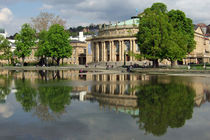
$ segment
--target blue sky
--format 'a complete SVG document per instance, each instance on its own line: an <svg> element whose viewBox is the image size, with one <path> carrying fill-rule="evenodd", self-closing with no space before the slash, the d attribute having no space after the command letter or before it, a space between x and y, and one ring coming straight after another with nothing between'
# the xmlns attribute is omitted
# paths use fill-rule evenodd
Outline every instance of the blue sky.
<svg viewBox="0 0 210 140"><path fill-rule="evenodd" d="M0 0L0 27L5 28L8 33L8 35L12 35L20 30L22 24L26 23L30 23L31 17L35 17L42 11L49 12L59 16L63 19L67 21L67 28L82 25L88 25L92 23L109 23L109 21L114 22L123 20L128 19L136 13L136 8L140 13L146 8L151 6L155 2L162 2L167 5L169 10L174 9L179 9L185 12L188 17L192 18L194 23L199 23L201 22L206 24L210 24L210 15L209 17L210 10L209 6L210 4L210 0L175 0L115 0Z"/></svg>
<svg viewBox="0 0 210 140"><path fill-rule="evenodd" d="M39 9L42 5L42 3L40 2L21 2L17 3L8 5L8 8L12 11L14 11L14 15L18 18L26 18L36 16L39 10Z"/></svg>

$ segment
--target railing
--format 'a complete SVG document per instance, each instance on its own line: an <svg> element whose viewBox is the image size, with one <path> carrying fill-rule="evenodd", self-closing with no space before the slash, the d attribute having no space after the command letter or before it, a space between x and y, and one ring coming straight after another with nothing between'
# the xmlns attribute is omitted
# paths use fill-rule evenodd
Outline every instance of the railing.
<svg viewBox="0 0 210 140"><path fill-rule="evenodd" d="M109 25L99 29L99 33L100 31L111 30L119 29L130 28L138 28L138 25L136 24L132 24L134 25L118 25L112 26L114 25Z"/></svg>

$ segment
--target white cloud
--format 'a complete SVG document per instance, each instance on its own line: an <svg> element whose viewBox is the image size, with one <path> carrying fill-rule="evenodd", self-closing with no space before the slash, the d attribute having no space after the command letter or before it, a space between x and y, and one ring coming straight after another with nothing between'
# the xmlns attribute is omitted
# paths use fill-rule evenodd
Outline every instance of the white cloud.
<svg viewBox="0 0 210 140"><path fill-rule="evenodd" d="M40 9L41 10L49 10L53 9L53 6L51 5L45 4L44 3Z"/></svg>
<svg viewBox="0 0 210 140"><path fill-rule="evenodd" d="M8 23L12 20L13 16L13 14L11 10L7 8L2 8L0 11L0 23Z"/></svg>
<svg viewBox="0 0 210 140"><path fill-rule="evenodd" d="M150 7L153 3L158 2L163 2L168 6L168 10L175 9L179 9L185 12L188 17L192 18L194 23L202 22L206 24L210 24L210 15L209 17L210 10L209 6L210 4L210 0L165 0L116 0L41 0L41 6L37 10L37 15L40 11L38 10L49 10L67 21L67 25L76 26L83 25L87 25L93 23L97 24L98 23L107 23L110 21L114 22L128 19L136 14L136 8L139 12L143 12L144 9ZM37 2L37 0L5 0L0 2L0 5L12 5L15 3L26 2L30 2L33 6L33 2ZM19 26L24 23L22 20L29 21L31 17L28 13L28 17L16 17L6 26L9 27L9 25L17 27L14 25L14 21L18 21ZM17 29L6 29L8 30L12 30L8 33L16 33L13 31L17 31ZM15 9L14 14L18 15L18 9ZM0 24L2 22L0 19ZM2 14L2 9L1 12Z"/></svg>
<svg viewBox="0 0 210 140"><path fill-rule="evenodd" d="M46 0L42 0L46 3L51 5L55 5L57 6L53 6L59 11L61 10L66 11L73 11L66 14L62 13L61 17L62 16L63 16L69 19L73 22L73 20L77 21L81 21L84 23L88 23L86 22L92 23L92 21L89 21L90 17L95 18L94 22L98 22L106 20L107 22L111 21L122 20L127 19L134 15L135 15L136 8L141 12L146 8L151 6L153 3L157 2L161 2L165 3L168 7L169 11L171 9L179 9L185 12L187 16L193 19L194 23L203 22L207 24L210 23L210 16L207 14L210 13L210 9L207 7L210 5L210 1L208 0L201 0L203 1L197 0L143 0L128 0L130 1L124 0L99 0L101 1L95 0L50 0L52 1ZM80 15L85 15L88 17L82 16L84 17L80 18L81 16ZM78 16L73 13L80 13ZM80 24L79 22L78 25Z"/></svg>

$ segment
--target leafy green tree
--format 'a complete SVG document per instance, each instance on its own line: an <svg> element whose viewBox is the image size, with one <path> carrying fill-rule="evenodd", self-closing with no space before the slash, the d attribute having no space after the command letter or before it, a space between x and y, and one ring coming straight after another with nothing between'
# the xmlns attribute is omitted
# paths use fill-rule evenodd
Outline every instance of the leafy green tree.
<svg viewBox="0 0 210 140"><path fill-rule="evenodd" d="M47 58L48 57L50 56L49 49L50 48L48 40L48 32L45 30L44 30L40 32L39 35L38 40L39 38L38 47L38 48L35 54L35 56L40 57L40 61L41 65L45 64L46 66Z"/></svg>
<svg viewBox="0 0 210 140"><path fill-rule="evenodd" d="M172 10L169 12L167 11L167 7L165 4L161 3L154 3L151 8L149 8L145 9L143 14L139 15L140 17L139 27L139 31L137 34L137 38L140 49L141 55L145 58L153 61L153 67L157 67L158 65L158 59L160 60L167 59L171 61L172 67L176 60L181 60L189 53L193 50L195 46L194 35L194 31L192 21L192 20L188 18L187 19L183 11L177 10Z"/></svg>
<svg viewBox="0 0 210 140"><path fill-rule="evenodd" d="M72 53L72 46L70 45L70 41L69 39L70 35L64 29L64 27L58 24L55 24L51 26L48 32L48 40L50 48L49 49L50 56L51 56L54 61L55 59L58 66L59 64L61 59L70 57Z"/></svg>
<svg viewBox="0 0 210 140"><path fill-rule="evenodd" d="M144 14L140 17L139 27L139 31L137 34L138 46L139 44L141 54L143 57L152 61L153 61L153 67L158 67L158 59L162 59L163 57L163 49L169 44L170 36L172 32L173 28L172 28L171 24L168 23L167 9L166 5L165 5L161 3L154 3L151 8L148 8L144 10Z"/></svg>
<svg viewBox="0 0 210 140"><path fill-rule="evenodd" d="M8 65L11 59L11 63L12 61L12 54L10 42L2 36L0 36L0 49L3 53L0 57L0 59L3 59L8 61Z"/></svg>
<svg viewBox="0 0 210 140"><path fill-rule="evenodd" d="M165 51L166 56L165 58L171 61L172 66L173 66L175 61L177 60L181 60L189 53L195 48L194 32L194 28L191 19L186 17L185 13L179 10L172 10L168 12L169 22L173 27L174 32L172 37L171 40L173 40L173 43L165 49L166 53Z"/></svg>
<svg viewBox="0 0 210 140"><path fill-rule="evenodd" d="M185 121L192 118L194 103L195 91L190 87L183 84L179 82L179 83L172 80L168 83L160 83L156 81L138 87L137 95L138 97L139 115L137 116L133 116L134 118L138 118L137 124L138 123L139 124L139 128L144 130L148 133L152 133L154 135L158 136L162 135L166 133L168 127L175 128L182 127L185 123Z"/></svg>
<svg viewBox="0 0 210 140"><path fill-rule="evenodd" d="M16 49L15 50L15 55L16 55L20 58L22 58L22 66L24 65L24 61L26 56L30 56L31 52L32 52L32 48L35 44L36 38L36 33L34 29L29 26L31 25L27 24L24 24L21 29L20 33L16 35L15 40Z"/></svg>

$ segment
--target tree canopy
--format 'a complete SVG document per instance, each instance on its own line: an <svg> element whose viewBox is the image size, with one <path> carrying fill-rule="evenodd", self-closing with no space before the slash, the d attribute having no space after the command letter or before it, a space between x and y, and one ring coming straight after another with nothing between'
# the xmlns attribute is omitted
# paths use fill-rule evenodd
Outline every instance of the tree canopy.
<svg viewBox="0 0 210 140"><path fill-rule="evenodd" d="M35 56L38 57L40 57L40 64L43 65L45 64L45 66L47 62L45 61L47 61L46 58L49 57L50 57L49 49L50 47L48 40L48 32L45 30L44 30L39 33L38 40L39 40L37 45L38 47L36 53L35 51Z"/></svg>
<svg viewBox="0 0 210 140"><path fill-rule="evenodd" d="M21 29L20 33L16 35L15 40L15 42L16 48L14 52L16 56L17 55L20 58L22 58L22 65L24 65L24 60L26 56L30 56L30 55L32 51L32 47L35 46L36 37L36 33L35 29L34 29L28 24L23 24Z"/></svg>
<svg viewBox="0 0 210 140"><path fill-rule="evenodd" d="M8 61L8 65L9 64L9 60L13 59L12 58L12 54L11 47L10 43L7 39L0 35L0 49L3 53L4 54L0 55L0 59L3 59Z"/></svg>
<svg viewBox="0 0 210 140"><path fill-rule="evenodd" d="M175 61L183 58L194 49L195 45L194 36L194 31L192 21L191 19L187 18L183 12L179 10L172 10L168 12L167 7L165 4L161 3L154 3L151 8L144 9L144 13L140 15L139 30L137 34L138 46L139 44L141 54L143 57L152 61L153 61L153 67L158 67L158 60L160 60L167 59L173 63Z"/></svg>
<svg viewBox="0 0 210 140"><path fill-rule="evenodd" d="M61 59L70 57L72 53L72 45L71 47L69 38L70 37L69 33L64 30L64 27L58 24L56 24L51 26L48 32L48 36L49 48L49 54L52 58L56 60L58 66L59 64Z"/></svg>

